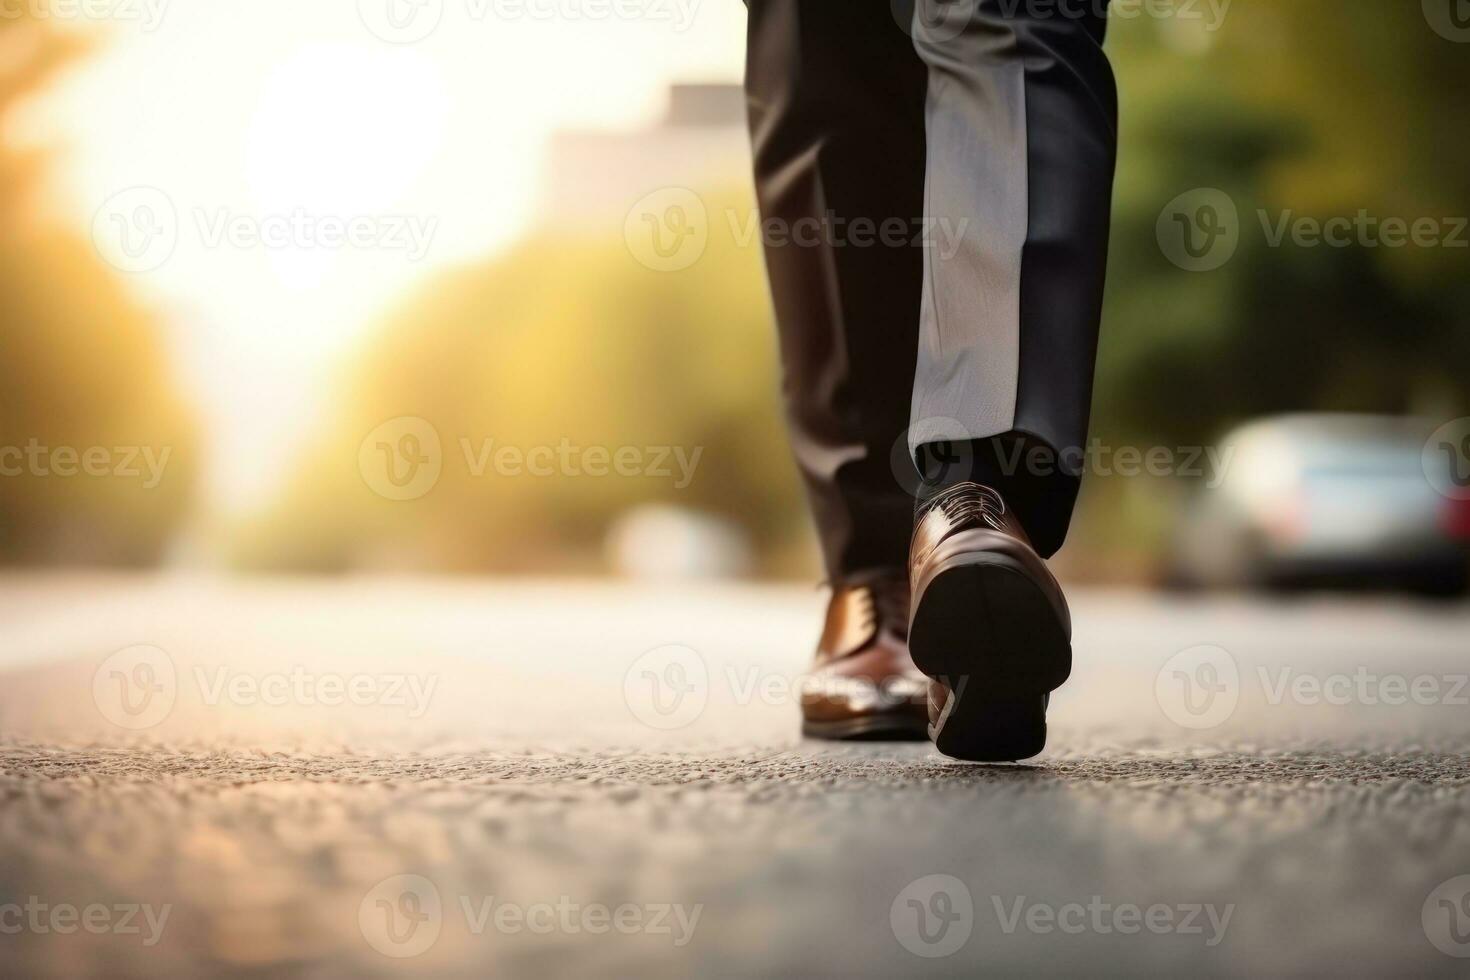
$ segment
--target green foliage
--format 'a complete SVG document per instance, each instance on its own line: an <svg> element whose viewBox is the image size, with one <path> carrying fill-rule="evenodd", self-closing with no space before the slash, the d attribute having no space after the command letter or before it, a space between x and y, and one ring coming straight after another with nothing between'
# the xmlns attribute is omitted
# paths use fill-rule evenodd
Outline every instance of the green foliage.
<svg viewBox="0 0 1470 980"><path fill-rule="evenodd" d="M1167 43L1170 23L1139 19L1113 32L1112 49L1123 93L1122 156L1096 405L1099 430L1115 439L1200 442L1253 415L1292 410L1451 411L1470 396L1467 374L1470 250L1446 248L1272 245L1262 222L1275 226L1288 211L1292 218L1436 218L1470 215L1470 173L1463 165L1470 138L1462 122L1462 95L1470 89L1470 59L1465 48L1433 33L1416 4L1387 4L1369 0L1237 1L1205 49ZM1243 227L1239 251L1224 268L1202 274L1179 270L1160 251L1153 231L1161 210L1175 195L1199 187L1220 188L1237 202Z"/></svg>
<svg viewBox="0 0 1470 980"><path fill-rule="evenodd" d="M1418 3L1385 3L1378 0L1234 0L1219 31L1207 37L1174 18L1115 21L1108 41L1122 91L1121 149L1107 296L1094 404L1094 433L1105 445L1207 446L1237 423L1271 413L1299 411L1419 412L1446 419L1470 413L1470 251L1460 248L1271 245L1261 220L1354 218L1363 211L1380 220L1470 216L1470 132L1463 124L1463 94L1470 89L1470 50L1430 30ZM1108 556L1102 574L1157 553L1171 532L1173 503L1185 485L1163 479L1088 480L1067 557L1085 570L1091 552ZM1239 250L1225 266L1210 272L1186 272L1169 263L1156 240L1156 224L1165 205L1180 194L1201 187L1222 189L1236 202L1242 223Z"/></svg>

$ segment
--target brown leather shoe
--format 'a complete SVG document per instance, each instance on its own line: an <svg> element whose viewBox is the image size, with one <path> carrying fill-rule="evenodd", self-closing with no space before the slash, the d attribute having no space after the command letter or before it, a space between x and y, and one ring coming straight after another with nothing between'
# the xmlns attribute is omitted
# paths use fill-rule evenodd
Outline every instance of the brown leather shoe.
<svg viewBox="0 0 1470 980"><path fill-rule="evenodd" d="M1045 714L1049 693L1065 682L1071 670L1070 617L1061 589L996 490L974 483L962 483L941 491L921 505L910 553L910 580L913 598L910 641L914 662L930 679L929 732L939 750L952 757L976 761L1016 761L1039 753L1047 740Z"/></svg>
<svg viewBox="0 0 1470 980"><path fill-rule="evenodd" d="M826 739L923 740L927 731L927 679L915 666L908 652L908 586L900 575L868 584L835 586L813 669L803 680L800 689L804 736Z"/></svg>

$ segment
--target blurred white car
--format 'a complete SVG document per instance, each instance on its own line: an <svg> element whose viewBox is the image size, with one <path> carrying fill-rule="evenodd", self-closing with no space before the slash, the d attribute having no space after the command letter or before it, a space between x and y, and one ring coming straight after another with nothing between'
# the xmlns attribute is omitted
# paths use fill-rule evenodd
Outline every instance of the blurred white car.
<svg viewBox="0 0 1470 980"><path fill-rule="evenodd" d="M1174 586L1286 588L1316 586L1398 589L1445 595L1462 594L1470 584L1470 501L1453 499L1435 488L1449 486L1449 457L1424 450L1434 425L1417 419L1353 415L1300 415L1264 420L1238 429L1222 440L1223 470L1214 489L1201 489L1184 510L1171 555L1168 579Z"/></svg>

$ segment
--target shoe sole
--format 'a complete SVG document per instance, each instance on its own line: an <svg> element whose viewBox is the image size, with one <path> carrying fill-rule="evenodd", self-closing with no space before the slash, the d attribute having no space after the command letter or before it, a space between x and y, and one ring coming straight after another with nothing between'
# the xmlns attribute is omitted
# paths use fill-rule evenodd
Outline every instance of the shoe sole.
<svg viewBox="0 0 1470 980"><path fill-rule="evenodd" d="M802 726L802 736L815 739L838 741L922 741L928 739L928 727L925 719L914 716L871 716L823 722L805 721Z"/></svg>
<svg viewBox="0 0 1470 980"><path fill-rule="evenodd" d="M910 651L921 672L948 685L951 694L939 719L928 730L939 752L957 759L982 762L1011 762L1037 755L1047 743L1046 708L1049 693L1064 684L1071 671L1071 646L1067 631L1051 602L1020 564L1004 555L966 555L940 566L919 589L910 634Z"/></svg>

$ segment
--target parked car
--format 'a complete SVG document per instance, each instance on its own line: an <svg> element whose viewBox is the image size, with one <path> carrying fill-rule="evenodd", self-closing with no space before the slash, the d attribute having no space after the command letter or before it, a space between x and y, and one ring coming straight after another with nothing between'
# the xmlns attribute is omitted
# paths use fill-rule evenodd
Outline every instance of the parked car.
<svg viewBox="0 0 1470 980"><path fill-rule="evenodd" d="M1451 485L1430 468L1453 465L1449 457L1425 452L1425 442L1435 425L1417 419L1353 415L1299 415L1263 420L1236 430L1222 440L1223 471L1212 488L1201 488L1183 511L1171 554L1169 580L1177 586L1267 588L1329 587L1401 589L1453 596L1470 589L1470 500L1453 499L1435 488Z"/></svg>

